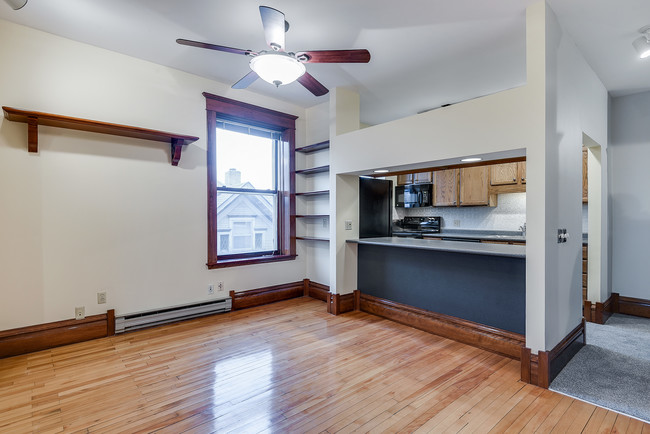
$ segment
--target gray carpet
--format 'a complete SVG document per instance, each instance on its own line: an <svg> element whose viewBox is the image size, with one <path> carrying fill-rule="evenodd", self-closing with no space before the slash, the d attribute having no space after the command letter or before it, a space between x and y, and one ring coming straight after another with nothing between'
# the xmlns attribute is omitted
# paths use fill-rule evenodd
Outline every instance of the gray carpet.
<svg viewBox="0 0 650 434"><path fill-rule="evenodd" d="M650 319L615 314L603 325L587 323L587 345L578 352L550 385L550 389L611 409L645 420L650 422Z"/></svg>

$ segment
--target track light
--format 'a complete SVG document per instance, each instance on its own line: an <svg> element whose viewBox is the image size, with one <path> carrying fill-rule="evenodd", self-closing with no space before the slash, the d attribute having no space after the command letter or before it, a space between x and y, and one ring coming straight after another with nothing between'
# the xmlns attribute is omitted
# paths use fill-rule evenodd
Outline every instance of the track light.
<svg viewBox="0 0 650 434"><path fill-rule="evenodd" d="M20 9L26 5L28 0L5 0L5 2L9 4L14 10L18 10Z"/></svg>
<svg viewBox="0 0 650 434"><path fill-rule="evenodd" d="M638 31L643 35L635 40L634 39L633 45L637 52L640 58L645 58L650 56L650 24L649 26L645 26Z"/></svg>

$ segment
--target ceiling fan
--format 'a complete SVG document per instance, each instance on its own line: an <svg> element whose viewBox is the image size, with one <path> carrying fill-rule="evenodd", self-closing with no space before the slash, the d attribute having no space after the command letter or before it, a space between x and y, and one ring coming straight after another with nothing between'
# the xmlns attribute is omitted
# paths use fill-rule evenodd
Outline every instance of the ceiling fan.
<svg viewBox="0 0 650 434"><path fill-rule="evenodd" d="M277 86L285 85L297 80L304 87L316 96L321 96L327 94L329 90L306 71L304 63L369 63L371 54L365 49L300 51L296 53L285 51L285 34L289 28L289 24L281 11L265 6L259 6L266 41L272 50L263 50L258 52L184 39L176 39L178 44L244 55L252 57L249 63L251 71L233 85L232 88L243 89L247 87L259 78Z"/></svg>

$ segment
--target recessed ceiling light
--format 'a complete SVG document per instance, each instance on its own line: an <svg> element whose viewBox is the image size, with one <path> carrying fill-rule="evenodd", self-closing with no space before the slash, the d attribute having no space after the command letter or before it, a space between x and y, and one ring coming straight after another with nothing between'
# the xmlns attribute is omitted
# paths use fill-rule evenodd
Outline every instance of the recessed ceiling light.
<svg viewBox="0 0 650 434"><path fill-rule="evenodd" d="M482 158L478 157L469 157L471 158L467 158L461 159L461 162L473 162L482 161Z"/></svg>
<svg viewBox="0 0 650 434"><path fill-rule="evenodd" d="M377 169L379 170L374 170L374 173L387 173L390 171L387 169Z"/></svg>

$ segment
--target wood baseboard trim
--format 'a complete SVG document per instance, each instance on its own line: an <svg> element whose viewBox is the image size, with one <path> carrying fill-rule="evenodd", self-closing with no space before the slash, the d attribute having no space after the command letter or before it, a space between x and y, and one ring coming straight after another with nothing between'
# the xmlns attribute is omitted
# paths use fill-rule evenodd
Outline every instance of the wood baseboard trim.
<svg viewBox="0 0 650 434"><path fill-rule="evenodd" d="M581 323L576 327L559 343L551 351L539 351L537 356L531 354L530 348L523 348L521 359L522 363L521 370L521 380L548 389L549 385L557 375L573 357L586 343L585 325L586 321L583 319Z"/></svg>
<svg viewBox="0 0 650 434"><path fill-rule="evenodd" d="M530 349L526 347L522 347L521 359L521 381L532 384L537 385L538 383L539 361L538 355L532 354Z"/></svg>
<svg viewBox="0 0 650 434"><path fill-rule="evenodd" d="M583 303L583 315L584 319L588 322L594 322L594 316L593 311L595 307L590 300L584 300Z"/></svg>
<svg viewBox="0 0 650 434"><path fill-rule="evenodd" d="M515 333L480 324L454 317L421 309L384 299L360 293L359 298L361 311L377 315L434 334L471 345L518 360L522 358L522 350L525 346L525 336Z"/></svg>
<svg viewBox="0 0 650 434"><path fill-rule="evenodd" d="M327 302L329 298L330 291L329 290L329 286L314 282L308 279L306 279L308 282L307 296L323 301Z"/></svg>
<svg viewBox="0 0 650 434"><path fill-rule="evenodd" d="M252 290L236 292L237 291L230 291L230 295L232 302L232 311L268 304L293 298L302 297L304 294L304 285L303 281L289 283L260 288Z"/></svg>
<svg viewBox="0 0 650 434"><path fill-rule="evenodd" d="M328 306L328 312L334 315L338 315L349 312L354 311L355 309L354 293L344 294L335 294L329 293Z"/></svg>
<svg viewBox="0 0 650 434"><path fill-rule="evenodd" d="M613 292L612 297L615 298L612 303L616 305L616 310L613 312L641 317L650 318L650 300L623 296Z"/></svg>
<svg viewBox="0 0 650 434"><path fill-rule="evenodd" d="M80 320L71 319L2 331L0 333L0 358L9 357L43 350L65 345L113 335L115 328L115 317L114 310L110 309L106 314L93 315Z"/></svg>
<svg viewBox="0 0 650 434"><path fill-rule="evenodd" d="M614 312L615 306L619 304L619 295L614 293L603 303L598 302L594 303L587 300L584 301L583 314L586 321L600 324L604 324Z"/></svg>
<svg viewBox="0 0 650 434"><path fill-rule="evenodd" d="M619 299L618 294L612 294L604 303L596 302L594 308L594 314L593 318L594 322L600 324L604 324L614 312L614 302L619 303Z"/></svg>

